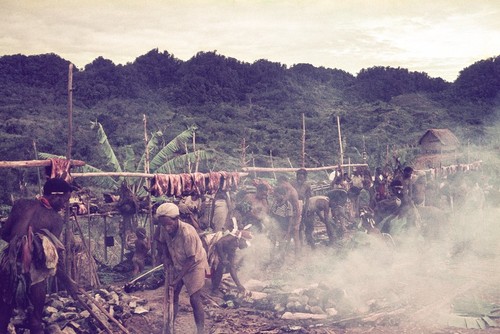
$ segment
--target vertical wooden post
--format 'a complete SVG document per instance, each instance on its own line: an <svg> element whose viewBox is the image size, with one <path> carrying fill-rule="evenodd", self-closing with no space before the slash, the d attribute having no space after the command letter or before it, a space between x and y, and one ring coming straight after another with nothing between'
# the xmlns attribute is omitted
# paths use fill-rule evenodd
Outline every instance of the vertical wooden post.
<svg viewBox="0 0 500 334"><path fill-rule="evenodd" d="M272 150L270 150L270 156L271 166L274 170L274 164L273 159ZM277 180L277 177L275 171L273 171L273 175L275 180Z"/></svg>
<svg viewBox="0 0 500 334"><path fill-rule="evenodd" d="M65 220L67 223L65 227L65 246L67 251L65 264L67 273L70 277L74 278L76 277L71 276L72 268L74 264L73 261L73 253L71 250L71 246L73 235L72 230L72 226L70 218L70 210L69 205L65 211ZM67 146L66 159L71 160L72 142L72 110L73 74L73 64L70 63L68 73L68 141Z"/></svg>
<svg viewBox="0 0 500 334"><path fill-rule="evenodd" d="M106 216L102 217L104 218L104 260L107 264L108 259L107 244L107 230L108 232L107 224L107 220Z"/></svg>
<svg viewBox="0 0 500 334"><path fill-rule="evenodd" d="M154 232L154 227L152 213L152 207L151 196L149 191L147 196L148 210L148 215L150 224L149 228L150 232L150 239L152 242L152 248L151 252L153 264L154 266L156 263L156 256L155 252L156 248L156 241L154 237L153 238ZM145 173L149 174L150 170L149 161L149 152L148 141L149 141L147 133L147 119L145 114L143 114L144 132L145 150L145 156L144 169ZM147 188L150 189L151 185L151 179L147 178L145 181L147 184Z"/></svg>
<svg viewBox="0 0 500 334"><path fill-rule="evenodd" d="M164 323L163 327L162 334L174 334L174 287L170 284L174 281L173 272L173 265L168 265L164 270L166 271L165 276L165 289L164 312Z"/></svg>
<svg viewBox="0 0 500 334"><path fill-rule="evenodd" d="M174 325L175 321L174 316L174 288L172 284L174 280L174 264L167 258L171 258L168 247L163 247L163 253L165 276L165 284L164 307L164 322L162 332L162 334L174 334ZM165 234L167 245L171 245L172 240L170 235L166 232ZM169 254L167 257L167 252Z"/></svg>
<svg viewBox="0 0 500 334"><path fill-rule="evenodd" d="M305 139L306 135L305 124L305 116L303 112L302 117L302 168L305 168Z"/></svg>
<svg viewBox="0 0 500 334"><path fill-rule="evenodd" d="M338 115L337 118L337 122L338 134L340 150L340 165L343 165L344 163L344 155L343 150L342 139L340 125L340 119Z"/></svg>
<svg viewBox="0 0 500 334"><path fill-rule="evenodd" d="M41 168L37 167L37 174L38 184L39 192L38 190L39 195L42 195L42 185L41 180L40 169ZM36 142L37 141L33 140L33 146L35 155L35 159L38 159L38 154L37 149Z"/></svg>
<svg viewBox="0 0 500 334"><path fill-rule="evenodd" d="M68 82L68 144L66 157L69 161L71 159L72 143L72 129L73 125L72 118L73 109L72 107L73 79L73 64L69 63Z"/></svg>

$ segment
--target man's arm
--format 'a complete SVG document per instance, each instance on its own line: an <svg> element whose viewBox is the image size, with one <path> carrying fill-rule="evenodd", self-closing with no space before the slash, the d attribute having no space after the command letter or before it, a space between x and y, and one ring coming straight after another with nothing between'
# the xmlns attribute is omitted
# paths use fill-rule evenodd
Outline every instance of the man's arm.
<svg viewBox="0 0 500 334"><path fill-rule="evenodd" d="M195 255L188 257L184 263L182 269L178 275L174 279L171 285L174 286L175 286L181 281L188 271L195 263Z"/></svg>
<svg viewBox="0 0 500 334"><path fill-rule="evenodd" d="M245 289L241 283L238 277L235 262L235 257L237 246L238 240L233 235L231 239L224 239L226 240L221 239L216 245L216 250L218 255L221 262L228 270L239 291L243 292Z"/></svg>

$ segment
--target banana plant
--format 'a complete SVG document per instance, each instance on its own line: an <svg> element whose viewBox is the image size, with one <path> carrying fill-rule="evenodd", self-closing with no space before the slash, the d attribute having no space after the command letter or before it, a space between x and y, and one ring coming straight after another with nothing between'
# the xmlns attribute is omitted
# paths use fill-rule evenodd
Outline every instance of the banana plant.
<svg viewBox="0 0 500 334"><path fill-rule="evenodd" d="M163 147L163 134L160 130L153 133L147 144L149 155L151 157L149 165L149 173L172 173L191 172L186 168L193 164L197 164L199 160L207 160L213 158L214 153L210 151L202 150L187 152L187 143L194 138L197 127L193 125L179 134ZM136 155L131 146L124 147L124 160L121 164L110 143L104 129L100 123L96 121L91 123L91 129L95 130L99 145L97 147L105 161L105 168L103 169L87 164L80 168L83 173L122 172L130 172L145 173L146 150L141 156L139 163L135 164L136 159ZM92 178L91 182L95 185L113 191L118 191L124 182L125 182L130 190L138 197L142 197L147 194L143 186L145 185L145 178L139 177L119 177L103 176L101 177ZM45 159L59 157L54 155L46 153L39 153L40 158Z"/></svg>

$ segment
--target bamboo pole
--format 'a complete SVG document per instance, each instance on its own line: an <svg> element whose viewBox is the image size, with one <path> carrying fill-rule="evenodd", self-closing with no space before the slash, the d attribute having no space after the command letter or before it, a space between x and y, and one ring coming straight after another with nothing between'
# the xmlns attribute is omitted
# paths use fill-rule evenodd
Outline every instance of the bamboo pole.
<svg viewBox="0 0 500 334"><path fill-rule="evenodd" d="M164 322L162 330L162 334L174 334L175 313L174 308L174 287L172 284L174 280L174 266L172 262L169 258L171 258L168 247L165 247L163 251L163 258L166 265L164 269L165 269L165 284L164 307ZM167 245L171 245L172 239L169 233L165 233Z"/></svg>
<svg viewBox="0 0 500 334"><path fill-rule="evenodd" d="M337 117L337 121L338 135L339 139L340 153L340 165L343 165L344 163L344 155L343 150L342 139L340 125L340 119L338 115Z"/></svg>
<svg viewBox="0 0 500 334"><path fill-rule="evenodd" d="M305 140L306 136L305 121L305 116L303 112L302 117L302 168L305 168Z"/></svg>
<svg viewBox="0 0 500 334"><path fill-rule="evenodd" d="M154 178L156 174L143 173L129 172L100 172L96 173L72 173L71 175L76 178L77 177L98 177L109 176L130 177L137 177L150 178ZM248 175L248 173L244 172L239 172L239 177L244 177ZM208 178L209 177L209 173L204 173L204 177Z"/></svg>
<svg viewBox="0 0 500 334"><path fill-rule="evenodd" d="M200 157L199 151L196 148L196 132L193 132L193 136L192 140L193 150L195 157L195 165L194 172L198 172L199 169Z"/></svg>
<svg viewBox="0 0 500 334"><path fill-rule="evenodd" d="M19 168L38 167L42 167L51 166L52 162L48 159L44 160L40 160L18 161L0 161L0 168ZM71 166L83 166L86 164L84 161L78 160L71 160L70 162Z"/></svg>
<svg viewBox="0 0 500 334"><path fill-rule="evenodd" d="M67 147L66 158L71 161L72 142L73 122L72 117L73 112L72 107L73 76L73 64L70 63L68 70L68 140ZM73 235L72 226L69 219L70 215L70 209L68 205L65 210L64 221L69 223L65 225L64 237L65 235L65 246L68 251L68 255L65 257L67 274L71 277L71 269L74 268L74 261L73 252L71 252L71 245L73 241ZM83 234L82 239L83 241Z"/></svg>
<svg viewBox="0 0 500 334"><path fill-rule="evenodd" d="M174 314L174 287L171 285L174 279L173 274L173 265L168 263L166 270L165 278L164 315L164 323L163 327L162 334L174 334L174 321L175 323Z"/></svg>
<svg viewBox="0 0 500 334"><path fill-rule="evenodd" d="M145 114L143 115L144 129L145 153L144 171L148 174L150 173L149 157L149 153L148 142L149 141L147 133L147 119ZM156 249L156 241L153 237L154 233L154 228L152 216L152 207L151 196L149 192L147 192L147 198L148 210L147 217L149 218L150 226L149 225L150 234L153 244L153 249ZM152 259L153 263L156 263L156 257L155 252L151 252L152 254ZM150 179L146 179L147 187L149 189L151 188L151 184Z"/></svg>
<svg viewBox="0 0 500 334"><path fill-rule="evenodd" d="M277 168L257 167L247 167L242 169L244 170L242 171L249 172L295 172L300 168ZM319 171L337 169L340 165L336 165L334 166L325 166L319 167L305 168L305 170L310 171ZM369 165L365 164L344 164L340 167L366 167Z"/></svg>
<svg viewBox="0 0 500 334"><path fill-rule="evenodd" d="M73 89L73 64L69 63L68 80L68 142L66 158L71 159L72 144L73 138L72 134L73 128L73 115L72 117L73 111L72 97Z"/></svg>
<svg viewBox="0 0 500 334"><path fill-rule="evenodd" d="M81 227L78 221L77 217L76 212L72 211L72 215L74 219L76 225L81 236L83 246L86 253L89 261L89 265L90 277L88 278L92 287L99 287L100 284L99 279L97 275L97 269L95 264L96 263L92 261L92 256L90 248L90 240L89 241L89 245L86 243L82 228ZM77 266L72 266L75 267ZM90 238L90 234L89 237Z"/></svg>
<svg viewBox="0 0 500 334"><path fill-rule="evenodd" d="M39 192L39 195L42 195L42 188L41 179L40 170L38 166L37 169L37 176ZM38 152L37 149L36 142L37 141L33 140L33 149L34 147L35 158L39 157L38 156Z"/></svg>
<svg viewBox="0 0 500 334"><path fill-rule="evenodd" d="M107 243L107 234L108 230L107 225L107 218L108 217L104 216L104 238L104 258L106 263L108 260Z"/></svg>
<svg viewBox="0 0 500 334"><path fill-rule="evenodd" d="M274 169L274 164L273 159L272 150L270 150L270 159L272 168ZM273 174L275 181L277 178L276 173L273 170Z"/></svg>

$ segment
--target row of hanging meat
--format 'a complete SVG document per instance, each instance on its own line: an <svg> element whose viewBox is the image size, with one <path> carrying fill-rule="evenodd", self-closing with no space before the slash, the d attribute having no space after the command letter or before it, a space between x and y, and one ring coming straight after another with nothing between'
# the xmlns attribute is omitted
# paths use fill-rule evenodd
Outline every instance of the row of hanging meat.
<svg viewBox="0 0 500 334"><path fill-rule="evenodd" d="M475 171L481 168L482 161L477 161L467 164L463 164L444 166L423 170L423 172L429 173L432 178L448 176L459 172Z"/></svg>
<svg viewBox="0 0 500 334"><path fill-rule="evenodd" d="M236 172L222 172L196 173L166 174L155 174L151 186L150 191L153 196L160 196L164 195L168 197L176 196L177 197L193 195L214 194L218 191L234 191L237 189L240 177L240 173Z"/></svg>

